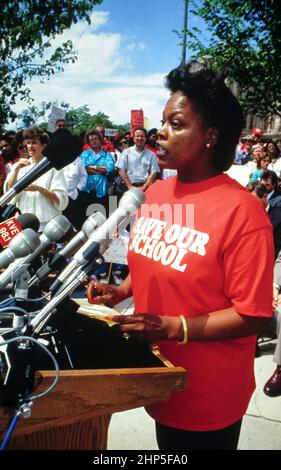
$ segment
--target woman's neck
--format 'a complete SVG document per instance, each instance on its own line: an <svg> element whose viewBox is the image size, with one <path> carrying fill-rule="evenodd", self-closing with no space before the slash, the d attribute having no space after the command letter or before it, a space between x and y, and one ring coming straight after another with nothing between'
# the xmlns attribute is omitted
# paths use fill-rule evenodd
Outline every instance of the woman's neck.
<svg viewBox="0 0 281 470"><path fill-rule="evenodd" d="M184 183L196 183L211 178L220 174L221 172L213 168L210 168L205 171L199 172L185 171L179 171L178 169L178 173L177 176L178 180Z"/></svg>
<svg viewBox="0 0 281 470"><path fill-rule="evenodd" d="M34 165L35 164L42 160L43 159L43 155L41 153L39 156L35 156L31 157L31 161Z"/></svg>

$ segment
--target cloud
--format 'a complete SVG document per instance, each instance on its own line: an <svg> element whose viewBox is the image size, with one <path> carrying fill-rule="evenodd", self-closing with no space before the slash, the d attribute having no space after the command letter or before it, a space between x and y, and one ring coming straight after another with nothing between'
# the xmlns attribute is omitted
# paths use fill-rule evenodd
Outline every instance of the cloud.
<svg viewBox="0 0 281 470"><path fill-rule="evenodd" d="M138 42L136 43L132 43L127 45L127 50L131 52L136 51L142 51L146 49L146 45L142 42Z"/></svg>
<svg viewBox="0 0 281 470"><path fill-rule="evenodd" d="M85 21L80 21L75 24L74 23L70 29L66 30L60 35L56 36L55 40L51 42L55 47L65 40L71 39L74 43L78 41L85 34L95 34L98 29L102 26L108 23L109 16L109 12L93 12L90 16L90 21L91 21L90 25Z"/></svg>
<svg viewBox="0 0 281 470"><path fill-rule="evenodd" d="M149 74L138 73L135 64L135 53L142 54L145 62L146 44L142 41L138 41L136 37L123 35L119 32L104 32L103 27L109 22L109 12L94 12L91 17L92 21L90 26L85 22L80 22L73 26L54 41L54 47L69 39L73 40L78 56L77 63L65 66L64 72L57 74L42 84L39 79L34 79L31 86L32 94L35 104L39 104L43 101L65 101L73 107L88 105L92 113L101 111L108 115L111 120L118 124L130 121L130 110L142 108L152 126L159 127L163 107L168 95L163 85L163 79L165 72L160 72ZM27 106L22 103L17 105L17 110L21 110Z"/></svg>
<svg viewBox="0 0 281 470"><path fill-rule="evenodd" d="M169 92L162 87L152 87L132 86L130 87L119 87L101 88L90 94L88 104L90 108L95 112L102 110L116 123L129 122L130 120L130 109L144 109L144 114L149 120L151 124L151 127L159 127L162 116L162 111Z"/></svg>

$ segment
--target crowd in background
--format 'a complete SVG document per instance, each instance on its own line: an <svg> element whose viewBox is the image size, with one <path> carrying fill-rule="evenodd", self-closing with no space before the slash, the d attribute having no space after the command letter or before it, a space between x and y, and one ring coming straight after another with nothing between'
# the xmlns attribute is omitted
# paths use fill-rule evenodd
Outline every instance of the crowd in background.
<svg viewBox="0 0 281 470"><path fill-rule="evenodd" d="M129 187L134 186L140 187L145 190L155 179L164 178L176 173L172 171L160 171L155 154L157 150L157 129L152 129L148 132L142 128L135 129L133 135L129 131L124 134L119 133L111 142L106 136L104 128L100 126L95 129L82 133L80 137L83 144L83 152L75 162L64 169L63 174L65 180L69 201L65 210L76 228L79 229L85 218L88 206L96 202L104 206L107 213L108 209L108 195L114 195L121 196ZM44 147L52 136L51 133L39 131L35 126L18 132L10 131L4 132L0 138L0 189L1 195L5 189L4 182L10 178L9 173L14 170L14 165L21 168L25 166L26 162L33 158L27 146L33 132L34 139L40 139L42 146L41 150L44 154ZM61 119L56 122L56 129L69 131L66 120ZM135 163L137 158L142 163L141 167ZM75 212L79 204L79 213Z"/></svg>
<svg viewBox="0 0 281 470"><path fill-rule="evenodd" d="M76 160L62 170L49 170L12 201L23 212L33 212L39 219L42 232L45 223L58 213L64 213L78 232L89 213L88 208L94 204L99 204L104 210L105 215L109 216L109 195L116 195L118 200L130 187L138 187L144 191L158 179L165 179L176 174L176 170L160 170L157 161L157 128L147 132L144 128L138 127L132 132L120 133L110 141L106 136L104 128L100 126L79 135L84 148ZM279 186L281 175L281 139L276 141L263 139L262 133L258 132L250 135L242 136L237 147L234 163L228 173L246 187L252 194L260 199L273 225L276 266L281 266L281 193ZM0 192L6 191L35 164L43 158L44 149L52 135L41 131L35 126L18 132L10 131L4 133L0 138ZM264 392L271 396L281 395L281 353L274 359L277 364L277 369L265 386ZM281 309L281 276L275 275L274 288L275 330L277 322L277 330L279 349L281 349L280 313ZM69 132L67 121L62 118L56 122L56 130ZM122 268L117 265L114 272L121 273ZM123 281L115 277L116 282ZM101 271L101 276L105 274Z"/></svg>

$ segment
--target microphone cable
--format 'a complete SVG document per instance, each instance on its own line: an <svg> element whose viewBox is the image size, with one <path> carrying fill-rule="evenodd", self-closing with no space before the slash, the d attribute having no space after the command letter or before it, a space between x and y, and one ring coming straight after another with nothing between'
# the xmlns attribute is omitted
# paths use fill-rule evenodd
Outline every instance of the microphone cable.
<svg viewBox="0 0 281 470"><path fill-rule="evenodd" d="M54 365L55 371L55 377L53 381L49 387L44 391L39 393L32 396L26 397L20 401L19 406L16 410L15 415L10 425L2 443L0 447L0 451L5 450L7 444L19 420L20 415L22 414L28 419L31 415L31 407L34 401L47 395L55 387L58 382L59 376L59 367L57 362L55 358L52 353L48 350L46 346L44 345L38 340L30 336L20 336L1 342L0 343L0 347L8 344L14 342L18 342L19 340L30 341L35 343L45 351L51 359Z"/></svg>
<svg viewBox="0 0 281 470"><path fill-rule="evenodd" d="M14 301L18 301L31 302L29 303L36 302L40 302L45 300L47 299L48 301L50 297L49 293L44 294L46 295L36 298L32 298L16 297L10 296L6 299L2 300L0 303L0 314L2 309L7 307L12 306L12 305Z"/></svg>

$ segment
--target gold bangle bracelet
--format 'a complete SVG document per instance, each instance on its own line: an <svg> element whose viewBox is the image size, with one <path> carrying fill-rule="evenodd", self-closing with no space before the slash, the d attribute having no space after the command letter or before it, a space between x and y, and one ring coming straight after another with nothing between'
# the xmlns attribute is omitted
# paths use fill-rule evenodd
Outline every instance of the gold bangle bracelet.
<svg viewBox="0 0 281 470"><path fill-rule="evenodd" d="M186 318L182 315L180 315L181 323L182 321L183 331L183 337L182 341L177 342L181 345L185 345L188 341L188 328Z"/></svg>

